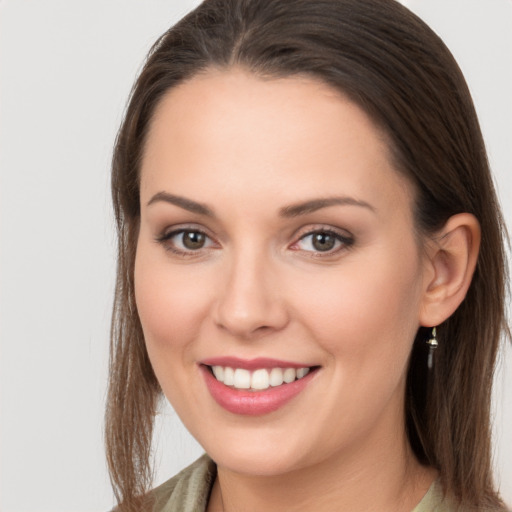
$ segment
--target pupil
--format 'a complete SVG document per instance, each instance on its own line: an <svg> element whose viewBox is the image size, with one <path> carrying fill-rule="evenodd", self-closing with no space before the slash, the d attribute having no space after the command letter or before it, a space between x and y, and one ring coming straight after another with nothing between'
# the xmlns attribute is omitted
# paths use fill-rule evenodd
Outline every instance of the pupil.
<svg viewBox="0 0 512 512"><path fill-rule="evenodd" d="M314 235L313 242L313 246L319 251L327 251L333 248L335 243L334 237L328 234L324 233L319 233Z"/></svg>
<svg viewBox="0 0 512 512"><path fill-rule="evenodd" d="M202 248L205 242L205 235L201 233L197 232L186 232L183 236L183 242L184 246L188 249L198 249Z"/></svg>

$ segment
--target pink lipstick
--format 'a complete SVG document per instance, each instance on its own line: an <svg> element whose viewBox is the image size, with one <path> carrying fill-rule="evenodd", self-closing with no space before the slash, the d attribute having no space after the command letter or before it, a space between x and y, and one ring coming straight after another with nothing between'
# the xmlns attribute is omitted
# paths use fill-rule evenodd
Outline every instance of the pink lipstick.
<svg viewBox="0 0 512 512"><path fill-rule="evenodd" d="M226 410L234 414L255 416L267 414L276 411L302 392L311 381L319 367L303 364L272 359L262 358L247 360L229 357L213 358L201 361L200 368L209 391L215 401Z"/></svg>

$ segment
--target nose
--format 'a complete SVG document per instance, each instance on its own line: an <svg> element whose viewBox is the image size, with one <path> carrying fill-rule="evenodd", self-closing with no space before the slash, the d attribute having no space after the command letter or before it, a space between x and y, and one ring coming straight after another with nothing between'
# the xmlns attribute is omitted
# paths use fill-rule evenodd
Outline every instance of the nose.
<svg viewBox="0 0 512 512"><path fill-rule="evenodd" d="M217 296L214 319L218 327L241 339L254 339L264 335L281 330L287 325L289 318L278 276L276 265L263 256L242 254L233 259L226 272Z"/></svg>

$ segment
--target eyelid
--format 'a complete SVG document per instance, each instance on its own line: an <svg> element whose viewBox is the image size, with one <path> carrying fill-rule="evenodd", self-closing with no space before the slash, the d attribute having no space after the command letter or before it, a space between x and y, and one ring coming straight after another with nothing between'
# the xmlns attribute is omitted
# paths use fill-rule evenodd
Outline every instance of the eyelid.
<svg viewBox="0 0 512 512"><path fill-rule="evenodd" d="M191 257L196 257L213 248L212 246L219 245L217 241L209 233L206 229L195 224L186 224L182 225L176 225L165 228L160 234L155 237L155 241L163 246L167 250L180 256ZM198 248L197 250L189 249L182 249L171 244L171 239L176 236L185 232L194 232L202 234L211 242L210 246Z"/></svg>
<svg viewBox="0 0 512 512"><path fill-rule="evenodd" d="M296 231L293 237L294 241L287 248L305 253L312 257L328 257L350 248L355 242L353 235L345 229L338 228L331 225L320 224L305 226ZM155 237L155 241L163 246L167 250L180 256L193 257L198 257L205 252L220 246L217 240L203 226L195 224L179 224L172 226L167 226L160 234ZM334 249L325 251L316 250L306 250L298 247L294 247L307 237L319 233L324 233L334 236L341 246ZM196 249L180 249L170 242L173 237L188 231L200 233L206 237L210 243L208 246Z"/></svg>
<svg viewBox="0 0 512 512"><path fill-rule="evenodd" d="M319 257L325 257L332 256L351 247L355 241L354 237L351 233L344 229L337 228L329 225L314 225L301 228L294 237L295 241L291 244L290 249L298 251L302 249L292 249L296 245L302 240L309 236L319 233L325 233L334 236L342 245L336 249L325 251L310 251L302 250L303 252L310 253L310 256Z"/></svg>

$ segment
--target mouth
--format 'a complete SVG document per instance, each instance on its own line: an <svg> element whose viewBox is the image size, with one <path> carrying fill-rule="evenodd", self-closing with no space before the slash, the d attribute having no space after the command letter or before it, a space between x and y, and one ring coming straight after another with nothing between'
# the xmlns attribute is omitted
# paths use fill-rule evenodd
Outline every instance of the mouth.
<svg viewBox="0 0 512 512"><path fill-rule="evenodd" d="M206 385L212 397L221 407L234 414L253 416L263 415L276 411L304 392L319 371L320 366L307 366L300 364L267 359L241 360L234 358L217 358L212 360L202 361L199 366L204 377Z"/></svg>
<svg viewBox="0 0 512 512"><path fill-rule="evenodd" d="M213 366L207 366L214 377L219 382L234 389L252 391L254 392L261 391L291 383L295 381L303 378L317 367L304 367L296 368L290 367L258 368L252 371L244 368L239 368L227 366L215 365Z"/></svg>

